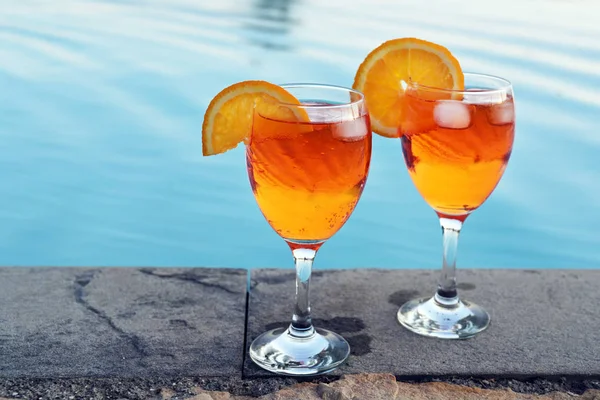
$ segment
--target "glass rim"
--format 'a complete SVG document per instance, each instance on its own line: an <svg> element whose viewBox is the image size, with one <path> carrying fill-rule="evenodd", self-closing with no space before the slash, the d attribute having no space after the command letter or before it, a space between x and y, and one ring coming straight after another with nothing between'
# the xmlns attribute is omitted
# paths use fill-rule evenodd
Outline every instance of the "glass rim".
<svg viewBox="0 0 600 400"><path fill-rule="evenodd" d="M303 108L308 109L321 109L326 108L331 109L351 107L365 102L365 97L363 93L355 89L339 85L315 83L291 83L277 84L286 90L296 88L304 88L323 89L341 92L346 92L358 96L357 100L353 100L339 104L307 104L299 103L301 104L290 103L283 101L278 101L278 103L287 107Z"/></svg>
<svg viewBox="0 0 600 400"><path fill-rule="evenodd" d="M467 89L450 89L424 85L414 81L408 81L407 86L412 88L425 90L435 92L462 94L468 93L469 95L478 94L485 94L504 93L508 91L512 88L512 83L506 79L495 75L472 72L464 72L464 76L477 77L484 78L490 81L500 82L502 85L496 88L479 88L475 91L471 91Z"/></svg>

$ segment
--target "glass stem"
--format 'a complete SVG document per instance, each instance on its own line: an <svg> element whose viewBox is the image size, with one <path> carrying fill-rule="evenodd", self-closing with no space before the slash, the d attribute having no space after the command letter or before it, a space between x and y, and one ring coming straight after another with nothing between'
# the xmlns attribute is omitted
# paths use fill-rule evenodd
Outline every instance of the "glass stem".
<svg viewBox="0 0 600 400"><path fill-rule="evenodd" d="M456 263L457 249L459 236L463 223L459 220L441 217L440 224L442 228L443 242L443 262L441 275L438 282L438 287L435 299L440 305L447 306L452 306L459 302L456 285Z"/></svg>
<svg viewBox="0 0 600 400"><path fill-rule="evenodd" d="M311 249L304 249L301 248L292 250L295 262L296 272L296 301L294 313L292 318L292 322L289 328L289 333L294 336L299 337L308 337L313 335L315 331L312 324L309 297L309 286L313 262L316 255L316 251Z"/></svg>

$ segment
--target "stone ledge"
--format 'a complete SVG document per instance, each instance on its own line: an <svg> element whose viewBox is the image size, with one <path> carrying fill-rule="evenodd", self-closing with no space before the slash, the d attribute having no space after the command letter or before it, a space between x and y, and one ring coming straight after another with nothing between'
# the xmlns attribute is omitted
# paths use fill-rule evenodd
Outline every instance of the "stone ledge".
<svg viewBox="0 0 600 400"><path fill-rule="evenodd" d="M247 271L227 269L77 268L0 268L0 378L121 377L148 377L186 375L239 377L242 363L246 300Z"/></svg>
<svg viewBox="0 0 600 400"><path fill-rule="evenodd" d="M392 387L390 375L407 382L395 384L407 400L428 392L432 400L446 390L462 398L514 399L600 399L595 389L600 389L600 318L596 318L600 295L596 289L600 280L600 271L516 270L485 270L459 271L462 294L488 308L493 318L491 329L468 341L445 341L422 338L400 327L394 318L398 306L409 297L431 294L437 271L385 270L357 270L315 271L312 295L316 323L341 333L350 341L354 351L348 363L332 374L305 380L272 376L243 358L244 331L249 340L269 327L288 324L292 307L294 274L292 270L252 270L250 302L246 306L247 270L192 268L0 268L0 397L36 399L164 399L245 399L254 396L267 400L297 398L299 392L316 399L361 399L357 390L370 384L359 379L370 379L377 383L367 398L374 399L379 386ZM459 387L443 385L458 382Z"/></svg>
<svg viewBox="0 0 600 400"><path fill-rule="evenodd" d="M358 269L348 270L315 271L311 289L314 323L342 334L351 343L352 353L347 363L332 374L389 373L410 379L431 376L532 377L567 376L600 376L600 319L598 315L600 270L503 270L495 269L463 270L459 272L459 286L461 295L485 307L492 316L491 328L474 338L462 341L446 341L422 337L402 328L396 320L397 308L409 298L432 295L438 270L391 270ZM294 274L291 269L264 269L251 271L251 286L248 316L248 344L264 330L289 324L293 308ZM273 376L256 366L246 357L244 377Z"/></svg>

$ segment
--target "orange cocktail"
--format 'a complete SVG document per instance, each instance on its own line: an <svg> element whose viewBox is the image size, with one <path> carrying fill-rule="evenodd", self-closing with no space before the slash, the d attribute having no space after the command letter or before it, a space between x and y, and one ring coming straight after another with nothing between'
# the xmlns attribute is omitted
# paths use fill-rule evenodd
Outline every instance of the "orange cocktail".
<svg viewBox="0 0 600 400"><path fill-rule="evenodd" d="M425 200L438 214L450 216L464 216L479 207L492 192L501 178L510 156L514 138L514 105L512 95L490 99L477 91L472 91L471 102L448 99L436 100L432 94L419 94L417 90L408 89L405 97L406 103L405 117L407 122L403 128L402 145L406 163L411 177L417 189ZM439 93L438 96L446 98L445 93Z"/></svg>
<svg viewBox="0 0 600 400"><path fill-rule="evenodd" d="M489 197L502 177L512 151L515 129L514 99L511 83L504 79L484 74L464 73L458 59L444 46L417 38L398 38L384 42L368 54L357 70L353 88L363 93L369 106L374 133L387 137L401 139L405 162L414 185L425 200L437 212L443 235L443 263L435 296L411 300L402 305L397 314L398 321L412 331L422 335L448 339L470 338L487 328L491 317L481 306L459 298L456 283L456 259L459 234L467 217Z"/></svg>
<svg viewBox="0 0 600 400"><path fill-rule="evenodd" d="M292 375L310 375L330 371L342 363L349 356L350 346L342 336L325 329L313 327L309 299L309 284L313 261L321 245L341 228L351 215L363 191L370 165L372 136L369 117L363 95L355 90L329 85L300 84L281 86L295 97L295 101L261 99L256 102L250 138L246 151L249 179L258 205L269 224L288 244L295 259L296 273L296 302L290 325L265 332L253 340L249 349L250 358L260 366L270 371Z"/></svg>
<svg viewBox="0 0 600 400"><path fill-rule="evenodd" d="M313 375L331 371L343 363L350 354L349 344L342 336L331 331L313 326L309 296L309 286L313 262L322 244L339 230L349 218L361 196L368 174L371 156L371 131L370 120L363 94L356 90L332 85L308 84L274 85L268 81L241 81L224 89L211 100L204 117L202 132L203 155L207 156L224 153L244 141L247 145L246 157L249 179L257 202L269 224L288 243L295 261L296 277L295 305L290 324L265 332L253 338L247 354L259 366L274 373L290 375Z"/></svg>
<svg viewBox="0 0 600 400"><path fill-rule="evenodd" d="M405 161L414 184L424 199L438 214L443 233L443 267L437 291L433 298L415 299L404 304L398 312L398 319L403 325L420 334L444 338L467 338L475 335L488 327L490 318L486 311L478 305L459 299L457 291L455 270L458 237L465 219L489 197L502 177L512 151L515 129L514 103L511 83L503 79L487 75L464 73L465 89L459 90L429 87L412 82L408 84L404 98L403 121L401 127L401 138Z"/></svg>
<svg viewBox="0 0 600 400"><path fill-rule="evenodd" d="M279 235L293 243L308 241L321 242L331 237L348 219L360 197L367 177L371 153L371 135L368 115L363 115L358 118L326 123L314 122L292 122L273 119L263 116L256 112L251 140L247 152L247 162L250 181L258 204L268 222Z"/></svg>

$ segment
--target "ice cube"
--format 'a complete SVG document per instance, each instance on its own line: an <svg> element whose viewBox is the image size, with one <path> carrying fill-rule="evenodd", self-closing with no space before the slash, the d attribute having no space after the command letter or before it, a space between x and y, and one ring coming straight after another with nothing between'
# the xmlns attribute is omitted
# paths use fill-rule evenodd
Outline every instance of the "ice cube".
<svg viewBox="0 0 600 400"><path fill-rule="evenodd" d="M338 139L343 141L350 142L357 141L363 139L368 133L367 126L363 117L358 119L354 120L336 124L332 126L332 133L334 137Z"/></svg>
<svg viewBox="0 0 600 400"><path fill-rule="evenodd" d="M463 103L459 101L449 100L443 100L436 103L434 110L434 119L437 125L442 128L453 129L465 129L469 127L471 123L471 115L469 105Z"/></svg>
<svg viewBox="0 0 600 400"><path fill-rule="evenodd" d="M493 125L504 125L514 123L514 105L511 100L503 103L494 105L490 107L487 111L488 121Z"/></svg>

